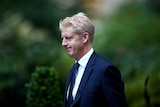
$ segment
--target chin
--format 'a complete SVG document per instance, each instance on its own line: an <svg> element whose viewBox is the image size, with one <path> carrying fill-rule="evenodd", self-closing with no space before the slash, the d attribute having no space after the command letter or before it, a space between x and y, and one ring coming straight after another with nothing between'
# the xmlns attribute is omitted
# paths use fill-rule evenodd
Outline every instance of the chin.
<svg viewBox="0 0 160 107"><path fill-rule="evenodd" d="M68 56L73 57L73 55L68 53Z"/></svg>
<svg viewBox="0 0 160 107"><path fill-rule="evenodd" d="M75 56L71 54L68 54L68 56L75 59Z"/></svg>

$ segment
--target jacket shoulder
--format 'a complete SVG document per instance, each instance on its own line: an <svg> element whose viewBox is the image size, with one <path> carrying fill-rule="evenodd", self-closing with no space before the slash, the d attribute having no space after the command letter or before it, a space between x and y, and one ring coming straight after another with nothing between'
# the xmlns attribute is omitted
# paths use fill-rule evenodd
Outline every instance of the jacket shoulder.
<svg viewBox="0 0 160 107"><path fill-rule="evenodd" d="M100 55L95 52L96 53L92 53L95 55L95 64L108 66L112 66L114 64L110 63L112 62L110 61L106 58L104 58L104 57Z"/></svg>

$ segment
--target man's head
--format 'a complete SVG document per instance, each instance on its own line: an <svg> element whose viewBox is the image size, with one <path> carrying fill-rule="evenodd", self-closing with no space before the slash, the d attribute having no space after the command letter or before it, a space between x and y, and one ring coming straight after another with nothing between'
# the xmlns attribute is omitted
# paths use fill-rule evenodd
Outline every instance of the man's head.
<svg viewBox="0 0 160 107"><path fill-rule="evenodd" d="M81 34L85 32L88 32L90 37L91 42L93 41L94 31L94 27L90 19L82 12L79 13L74 15L70 17L66 17L65 19L61 20L60 19L59 27L61 31L64 27L71 27L74 33L79 34Z"/></svg>
<svg viewBox="0 0 160 107"><path fill-rule="evenodd" d="M62 46L64 46L66 48L68 55L78 60L85 54L89 51L92 46L92 42L94 37L94 27L92 23L88 17L84 13L80 12L80 13L74 15L70 17L66 17L65 19L61 20L60 19L59 27L61 32L62 42Z"/></svg>

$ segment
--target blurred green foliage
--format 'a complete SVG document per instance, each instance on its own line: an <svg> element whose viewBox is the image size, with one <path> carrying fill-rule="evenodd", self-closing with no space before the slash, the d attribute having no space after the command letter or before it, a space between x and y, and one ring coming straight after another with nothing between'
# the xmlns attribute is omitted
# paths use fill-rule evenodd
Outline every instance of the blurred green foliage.
<svg viewBox="0 0 160 107"><path fill-rule="evenodd" d="M58 73L55 69L54 67L50 67L44 66L45 67L41 66L43 67L37 67L35 72L33 73L32 74L30 82L27 84L26 85L28 89L27 98L26 103L27 101L27 107L61 107L62 105L63 98L60 89L59 78Z"/></svg>
<svg viewBox="0 0 160 107"><path fill-rule="evenodd" d="M58 29L58 20L63 17L69 14L72 14L76 12L80 9L83 10L79 2L75 2L74 5L67 7L63 6L59 1L55 0L18 0L14 1L10 0L1 0L0 3L0 44L0 85L0 106L6 107L13 106L22 107L26 106L26 100L27 90L24 84L28 82L31 78L32 73L35 71L36 66L54 66L61 75L60 86L63 90L64 85L63 85L65 81L67 72L72 62L66 55L64 59L64 57L62 48L58 48L61 46L60 41L60 35ZM69 61L71 62L66 62Z"/></svg>

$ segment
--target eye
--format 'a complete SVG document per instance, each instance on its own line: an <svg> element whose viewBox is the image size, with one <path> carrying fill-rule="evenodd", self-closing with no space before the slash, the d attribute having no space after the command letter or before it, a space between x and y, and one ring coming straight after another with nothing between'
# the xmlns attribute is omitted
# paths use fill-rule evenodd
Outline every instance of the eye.
<svg viewBox="0 0 160 107"><path fill-rule="evenodd" d="M66 37L66 39L70 40L72 37Z"/></svg>
<svg viewBox="0 0 160 107"><path fill-rule="evenodd" d="M74 38L72 37L74 36L63 36L61 37L62 41L65 40L69 41Z"/></svg>
<svg viewBox="0 0 160 107"><path fill-rule="evenodd" d="M66 40L71 40L73 38L71 37L65 37Z"/></svg>

